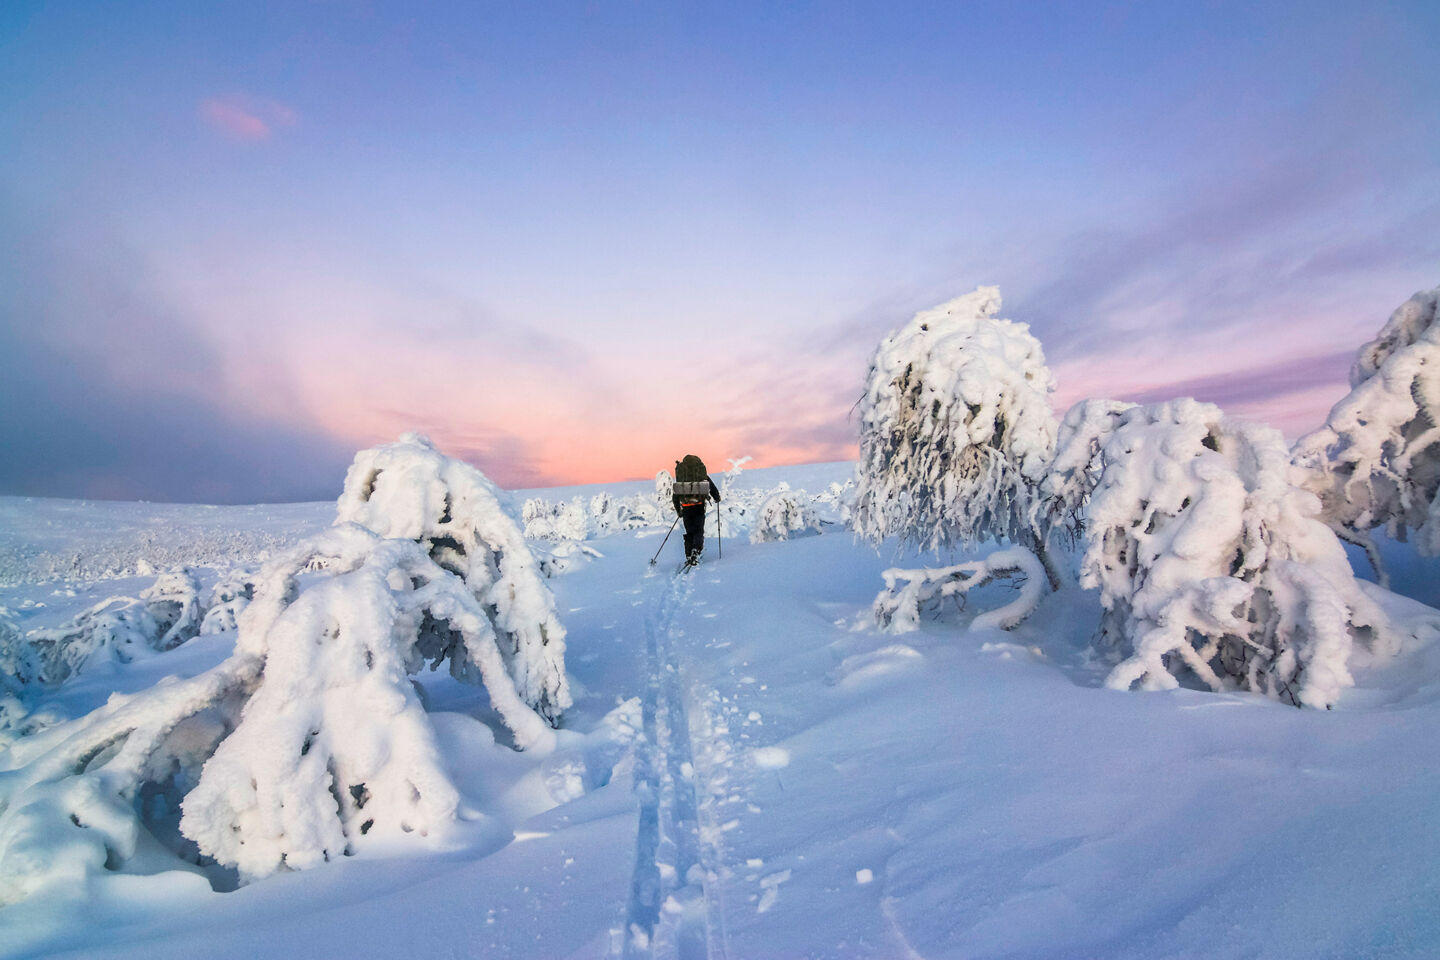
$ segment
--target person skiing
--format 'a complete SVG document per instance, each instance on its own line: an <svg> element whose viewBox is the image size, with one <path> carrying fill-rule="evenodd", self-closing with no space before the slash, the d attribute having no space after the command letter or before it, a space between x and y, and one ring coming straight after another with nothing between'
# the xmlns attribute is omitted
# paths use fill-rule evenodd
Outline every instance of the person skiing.
<svg viewBox="0 0 1440 960"><path fill-rule="evenodd" d="M684 523L684 547L686 564L692 566L698 562L704 546L704 529L707 500L713 498L718 505L721 499L719 491L710 477L702 460L697 456L691 454L676 462L672 501L675 509Z"/></svg>

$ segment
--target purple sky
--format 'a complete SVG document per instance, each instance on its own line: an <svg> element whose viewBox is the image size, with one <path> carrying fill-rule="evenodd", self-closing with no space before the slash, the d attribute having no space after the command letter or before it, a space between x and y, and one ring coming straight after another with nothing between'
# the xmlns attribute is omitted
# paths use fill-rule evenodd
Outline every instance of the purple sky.
<svg viewBox="0 0 1440 960"><path fill-rule="evenodd" d="M916 311L986 283L1002 286L1005 316L1032 324L1058 377L1058 408L1088 395L1150 400L1190 394L1299 434L1343 394L1349 357L1412 292L1440 284L1440 6L1433 3L955 4L150 3L59 6L19 0L0 6L0 493L238 502L334 496L353 450L419 428L508 487L649 476L685 452L779 463L850 457L856 428L849 416L874 344Z"/></svg>

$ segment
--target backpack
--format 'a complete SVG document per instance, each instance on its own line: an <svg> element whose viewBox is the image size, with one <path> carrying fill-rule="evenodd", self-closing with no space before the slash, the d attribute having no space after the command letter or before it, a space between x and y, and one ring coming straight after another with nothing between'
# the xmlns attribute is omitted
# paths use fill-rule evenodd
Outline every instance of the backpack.
<svg viewBox="0 0 1440 960"><path fill-rule="evenodd" d="M678 496L689 497L697 497L703 500L708 498L710 489L708 473L702 460L694 455L686 455L676 466L675 481L673 487L673 493Z"/></svg>

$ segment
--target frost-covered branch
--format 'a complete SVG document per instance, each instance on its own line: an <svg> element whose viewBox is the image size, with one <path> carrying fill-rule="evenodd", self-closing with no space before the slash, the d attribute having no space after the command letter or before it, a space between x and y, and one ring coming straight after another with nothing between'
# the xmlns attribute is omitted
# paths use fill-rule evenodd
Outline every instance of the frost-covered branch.
<svg viewBox="0 0 1440 960"><path fill-rule="evenodd" d="M198 598L198 585L192 570L184 568L163 574L137 597L115 596L96 603L72 619L56 627L31 630L22 634L18 629L0 632L0 674L23 686L33 684L52 686L64 683L98 657L106 657L125 664L136 658L170 650L199 634L203 611Z"/></svg>
<svg viewBox="0 0 1440 960"><path fill-rule="evenodd" d="M1044 568L1032 552L1022 547L1012 547L992 552L983 559L940 568L905 569L893 568L882 573L887 587L876 596L872 609L877 625L886 632L901 633L917 630L922 611L939 609L948 598L961 601L970 591L1000 578L1020 578L1020 595L1004 607L978 615L972 621L970 629L1013 629L1033 613L1043 594L1046 580Z"/></svg>

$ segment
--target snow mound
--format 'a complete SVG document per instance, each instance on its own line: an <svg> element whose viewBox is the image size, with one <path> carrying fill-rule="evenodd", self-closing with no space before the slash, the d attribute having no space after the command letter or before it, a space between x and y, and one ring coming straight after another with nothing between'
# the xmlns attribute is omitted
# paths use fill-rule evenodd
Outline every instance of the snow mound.
<svg viewBox="0 0 1440 960"><path fill-rule="evenodd" d="M894 674L909 666L923 662L923 655L911 647L903 644L890 644L876 650L846 657L826 678L829 684L844 687L851 687Z"/></svg>

